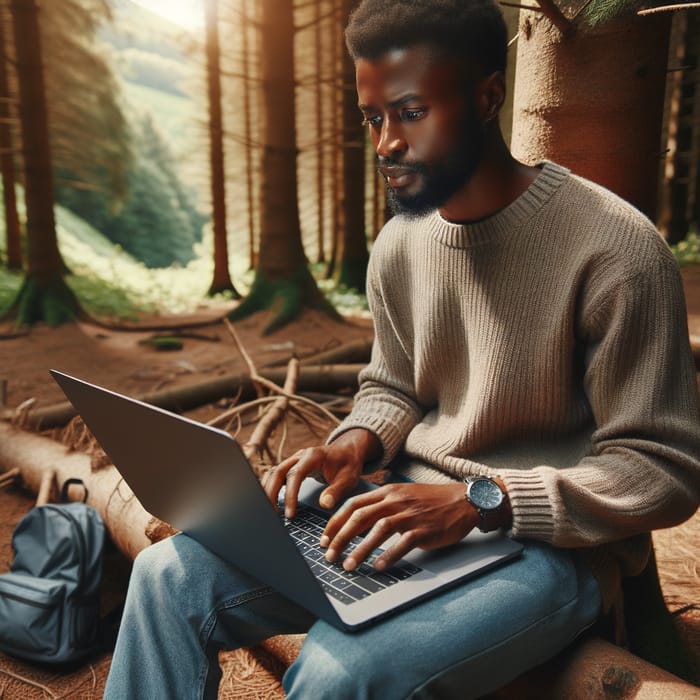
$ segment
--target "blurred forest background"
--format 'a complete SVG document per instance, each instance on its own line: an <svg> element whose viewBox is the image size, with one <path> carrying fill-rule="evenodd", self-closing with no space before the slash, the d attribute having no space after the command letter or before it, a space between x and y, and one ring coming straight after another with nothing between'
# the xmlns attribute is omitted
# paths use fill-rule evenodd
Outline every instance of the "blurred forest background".
<svg viewBox="0 0 700 700"><path fill-rule="evenodd" d="M208 296L244 298L237 315L275 306L279 325L305 305L363 314L365 268L372 241L386 218L383 190L356 106L353 67L345 53L342 31L355 0L201 0L161 3L161 15L132 0L0 0L0 157L4 205L0 226L0 310L20 325L41 320L56 324L87 311L101 317L130 317L144 310L181 311L191 309ZM655 12L640 19L640 3L600 1L556 4L542 1L534 13L515 3L501 3L513 38L509 68L509 100L502 116L503 129L517 156L529 161L551 157L623 194L655 220L682 262L700 260L697 231L700 94L697 63L700 11ZM662 55L653 90L633 103L626 99L633 83L611 45L630 60L640 82L648 83L648 57L634 57L635 42L645 50L651 42ZM533 92L541 97L537 79L552 79L561 66L554 102L569 104L569 115L532 107ZM536 137L531 116L539 111L546 132L558 128L564 143ZM625 142L651 166L642 169L624 152L617 153L610 144ZM653 144L639 146L640 120L646 120ZM625 189L637 177L646 178L639 195ZM573 44L574 65L566 74L566 43ZM606 111L594 112L601 93L607 96ZM586 166L590 150L599 156L597 164ZM547 62L553 45L556 70ZM623 85L609 85L614 73ZM592 147L584 136L592 131Z"/></svg>

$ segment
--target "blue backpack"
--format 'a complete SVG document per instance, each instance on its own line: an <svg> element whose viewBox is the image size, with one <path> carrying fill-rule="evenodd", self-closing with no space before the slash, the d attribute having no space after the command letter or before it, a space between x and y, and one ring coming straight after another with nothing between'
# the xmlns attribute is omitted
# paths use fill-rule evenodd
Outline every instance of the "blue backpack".
<svg viewBox="0 0 700 700"><path fill-rule="evenodd" d="M81 660L94 651L98 645L100 588L102 578L105 529L102 519L97 511L83 502L39 505L27 513L17 525L12 538L14 557L10 572L0 576L0 650L28 661L53 664L69 663Z"/></svg>

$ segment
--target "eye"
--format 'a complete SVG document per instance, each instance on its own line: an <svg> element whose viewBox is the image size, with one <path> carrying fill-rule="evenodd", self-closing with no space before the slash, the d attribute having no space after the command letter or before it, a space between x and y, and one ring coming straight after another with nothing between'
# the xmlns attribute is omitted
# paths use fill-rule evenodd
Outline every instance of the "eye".
<svg viewBox="0 0 700 700"><path fill-rule="evenodd" d="M401 120L405 122L410 122L417 121L423 118L428 110L421 108L414 108L412 109L406 109L402 110L401 115Z"/></svg>
<svg viewBox="0 0 700 700"><path fill-rule="evenodd" d="M379 115L372 116L366 117L362 120L362 126L368 126L371 128L376 129L380 127L382 119Z"/></svg>

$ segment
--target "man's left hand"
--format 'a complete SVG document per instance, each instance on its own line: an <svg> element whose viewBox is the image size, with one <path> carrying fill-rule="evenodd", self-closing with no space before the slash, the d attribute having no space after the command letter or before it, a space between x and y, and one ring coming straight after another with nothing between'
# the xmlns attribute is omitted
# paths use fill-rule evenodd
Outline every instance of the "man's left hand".
<svg viewBox="0 0 700 700"><path fill-rule="evenodd" d="M347 570L353 570L395 533L401 538L381 554L372 564L379 571L391 566L416 547L429 550L457 543L478 524L478 513L466 500L464 486L460 483L443 485L402 483L386 485L371 491L351 498L330 518L320 542L321 546L327 547L326 559L335 562L355 536L366 534L362 542L343 560L343 567Z"/></svg>

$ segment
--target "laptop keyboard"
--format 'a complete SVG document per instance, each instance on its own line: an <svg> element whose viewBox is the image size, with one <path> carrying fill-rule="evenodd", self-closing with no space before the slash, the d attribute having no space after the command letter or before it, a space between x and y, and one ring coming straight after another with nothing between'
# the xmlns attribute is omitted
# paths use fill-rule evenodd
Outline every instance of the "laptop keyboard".
<svg viewBox="0 0 700 700"><path fill-rule="evenodd" d="M344 604L349 604L385 589L420 572L420 568L406 561L380 572L375 570L370 564L384 551L378 548L354 571L345 571L340 563L363 539L359 537L353 539L337 562L331 563L325 560L325 551L318 544L328 519L324 513L300 504L294 519L290 520L281 514L281 518L286 528L326 593Z"/></svg>

